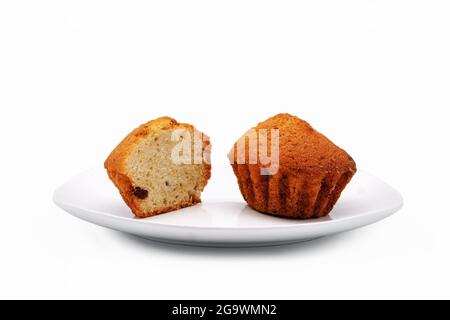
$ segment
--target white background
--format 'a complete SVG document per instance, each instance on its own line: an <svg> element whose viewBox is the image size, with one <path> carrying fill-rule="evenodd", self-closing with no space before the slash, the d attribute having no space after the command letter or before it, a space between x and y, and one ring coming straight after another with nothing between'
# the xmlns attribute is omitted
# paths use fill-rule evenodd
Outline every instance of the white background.
<svg viewBox="0 0 450 320"><path fill-rule="evenodd" d="M450 246L448 111L450 104L450 7L449 1L210 1L37 1L0 1L0 137L1 141L0 216L0 298L235 298L450 298ZM239 135L258 122L279 112L289 112L304 118L347 150L361 167L377 175L401 191L406 205L399 213L382 222L360 230L309 243L275 248L247 249L205 249L156 244L91 225L67 215L52 203L52 194L56 187L78 172L101 164L120 139L137 125L160 115L170 115L183 122L191 122L214 139L214 164L226 163L225 154Z"/></svg>

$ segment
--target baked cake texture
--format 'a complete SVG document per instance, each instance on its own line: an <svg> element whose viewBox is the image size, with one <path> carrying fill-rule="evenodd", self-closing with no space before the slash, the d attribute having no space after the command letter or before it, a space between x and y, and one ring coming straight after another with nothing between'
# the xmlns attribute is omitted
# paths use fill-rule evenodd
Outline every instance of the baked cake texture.
<svg viewBox="0 0 450 320"><path fill-rule="evenodd" d="M241 193L249 206L260 212L288 218L307 219L324 217L329 214L338 200L341 194L356 172L356 165L352 157L320 133L313 129L309 123L289 114L279 114L259 124L254 130L257 134L263 131L269 132L274 129L278 131L279 151L279 160L278 171L272 175L263 175L265 165L258 158L256 162L250 162L249 149L250 144L246 133L235 145L229 155L233 170L237 178ZM243 161L238 161L238 142L243 140L246 154ZM268 132L269 147L272 134Z"/></svg>
<svg viewBox="0 0 450 320"><path fill-rule="evenodd" d="M137 217L144 218L190 206L201 202L200 196L211 175L210 156L210 143L208 137L195 129L192 125L179 123L174 119L167 117L162 117L151 121L139 127L132 132L118 145L105 162L105 167L109 177L118 189L123 199Z"/></svg>

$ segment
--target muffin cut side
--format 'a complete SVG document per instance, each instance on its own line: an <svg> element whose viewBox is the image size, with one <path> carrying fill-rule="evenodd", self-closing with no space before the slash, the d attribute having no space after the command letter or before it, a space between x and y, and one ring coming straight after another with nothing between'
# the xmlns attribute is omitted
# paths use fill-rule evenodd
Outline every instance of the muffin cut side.
<svg viewBox="0 0 450 320"><path fill-rule="evenodd" d="M202 160L199 164L191 163L180 164L172 159L173 151L181 141L173 141L172 137L175 130L179 131L181 128L187 136L181 138L192 139L195 129L191 126L178 124L175 120L168 118L163 118L164 123L168 121L166 128L154 128L155 124L150 123L145 127L141 127L127 137L115 150L105 163L109 176L118 188L124 200L137 217L147 217L175 210L201 202L200 196L210 176L210 165L203 161L203 154L209 155L209 141L203 141L200 150L195 150L193 140L190 149L193 161L193 153L197 152L196 156Z"/></svg>

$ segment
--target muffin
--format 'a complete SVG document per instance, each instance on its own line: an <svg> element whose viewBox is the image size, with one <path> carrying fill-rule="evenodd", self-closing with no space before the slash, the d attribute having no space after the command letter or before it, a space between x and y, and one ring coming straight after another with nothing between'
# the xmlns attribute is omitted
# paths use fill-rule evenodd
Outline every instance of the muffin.
<svg viewBox="0 0 450 320"><path fill-rule="evenodd" d="M118 189L123 199L137 217L144 218L190 206L201 202L201 194L211 175L209 138L189 124L181 124L169 117L163 117L151 121L139 127L132 132L118 145L105 162L105 167L109 177Z"/></svg>
<svg viewBox="0 0 450 320"><path fill-rule="evenodd" d="M329 214L338 200L341 194L356 172L356 165L352 157L316 130L308 123L290 114L279 114L261 123L238 140L229 154L230 161L238 182L241 193L249 206L260 212L287 218L303 219L320 218ZM267 163L267 159L262 161L264 154L272 158L272 163ZM266 143L266 150L262 150ZM251 142L256 138L256 143Z"/></svg>

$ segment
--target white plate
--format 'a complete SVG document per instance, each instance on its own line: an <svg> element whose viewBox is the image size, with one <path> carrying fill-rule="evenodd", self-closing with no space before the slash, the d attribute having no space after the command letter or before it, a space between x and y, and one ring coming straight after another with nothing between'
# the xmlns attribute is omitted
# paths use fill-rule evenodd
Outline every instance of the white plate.
<svg viewBox="0 0 450 320"><path fill-rule="evenodd" d="M69 181L55 192L54 200L57 205L74 216L101 226L132 234L149 239L166 242L191 245L224 247L267 246L305 241L358 228L381 220L393 214L403 206L403 200L399 193L376 177L363 172L358 172L341 197L337 205L328 217L314 220L291 220L264 215L249 208L242 199L231 167L214 167L213 176L202 196L203 203L196 206L146 219L137 219L123 202L117 190L109 180L104 169L98 168L83 173Z"/></svg>

